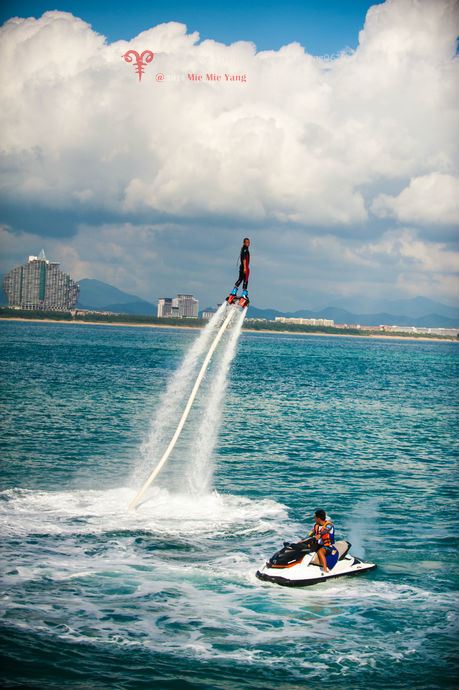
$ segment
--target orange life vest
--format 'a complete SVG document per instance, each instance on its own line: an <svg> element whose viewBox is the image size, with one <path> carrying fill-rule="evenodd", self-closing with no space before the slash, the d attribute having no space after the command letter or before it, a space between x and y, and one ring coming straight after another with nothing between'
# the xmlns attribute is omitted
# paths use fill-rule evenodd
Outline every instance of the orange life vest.
<svg viewBox="0 0 459 690"><path fill-rule="evenodd" d="M316 539L319 544L325 546L330 546L335 542L334 535L334 526L331 521L327 521L324 525L315 524L312 531L312 534Z"/></svg>

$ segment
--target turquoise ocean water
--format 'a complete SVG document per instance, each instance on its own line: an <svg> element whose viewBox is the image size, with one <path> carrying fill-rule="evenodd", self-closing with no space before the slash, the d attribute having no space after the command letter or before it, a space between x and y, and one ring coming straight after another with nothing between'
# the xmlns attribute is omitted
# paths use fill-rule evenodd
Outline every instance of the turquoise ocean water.
<svg viewBox="0 0 459 690"><path fill-rule="evenodd" d="M3 685L8 687L92 689L316 689L454 688L457 675L457 439L459 346L447 343L242 333L230 374L214 458L212 490L198 497L176 488L192 459L179 449L180 462L172 462L148 501L131 513L126 505L145 477L145 462L138 459L165 384L198 334L191 331L101 326L2 322L0 326L2 385L2 490L0 494L2 545L1 631ZM302 589L287 589L257 581L255 571L284 539L294 540L308 532L313 509L323 506L333 518L339 536L351 540L353 553L379 564L375 572ZM192 417L186 433L193 435L197 418Z"/></svg>

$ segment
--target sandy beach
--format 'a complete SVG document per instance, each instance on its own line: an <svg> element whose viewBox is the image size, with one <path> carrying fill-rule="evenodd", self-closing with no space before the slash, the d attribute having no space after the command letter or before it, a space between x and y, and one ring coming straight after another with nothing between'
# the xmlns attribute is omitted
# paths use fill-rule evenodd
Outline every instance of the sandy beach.
<svg viewBox="0 0 459 690"><path fill-rule="evenodd" d="M421 341L448 342L459 343L459 339L450 338L428 337L421 336L417 337L409 335L373 334L355 334L308 332L267 329L256 329L244 328L243 331L251 333L262 333L280 335L291 335L345 338L349 337L370 339L406 340ZM76 320L72 321L48 319L29 319L17 317L8 318L0 317L0 321L30 322L37 323L56 323L68 325L82 325L124 327L148 328L169 329L201 330L202 326L174 325L142 323L89 321Z"/></svg>

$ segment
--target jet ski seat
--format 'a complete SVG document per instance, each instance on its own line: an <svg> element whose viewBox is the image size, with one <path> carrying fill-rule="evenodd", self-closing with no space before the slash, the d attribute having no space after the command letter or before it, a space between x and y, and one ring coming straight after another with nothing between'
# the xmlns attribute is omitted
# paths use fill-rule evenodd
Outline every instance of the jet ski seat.
<svg viewBox="0 0 459 690"><path fill-rule="evenodd" d="M339 555L339 560L343 559L349 551L351 547L350 543L344 540L340 541L336 541L334 545L338 551ZM311 565L315 565L320 566L320 562L317 553L315 553L311 561Z"/></svg>

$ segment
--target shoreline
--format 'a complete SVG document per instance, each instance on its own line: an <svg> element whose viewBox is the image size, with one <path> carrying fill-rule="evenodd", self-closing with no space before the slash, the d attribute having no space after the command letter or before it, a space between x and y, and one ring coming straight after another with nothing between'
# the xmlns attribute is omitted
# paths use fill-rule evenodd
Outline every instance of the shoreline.
<svg viewBox="0 0 459 690"><path fill-rule="evenodd" d="M317 336L322 337L345 338L383 339L396 340L402 340L436 342L444 342L459 343L459 339L420 336L404 335L396 335L373 333L375 334L356 334L309 332L282 330L256 329L244 328L243 331L250 333L255 333L281 335ZM167 329L192 330L201 330L202 326L156 324L144 323L115 322L105 321L62 320L56 319L39 319L16 317L10 317L8 318L0 317L0 322L6 322L11 321L15 322L48 323L53 323L69 325L83 325L121 327L150 328Z"/></svg>

